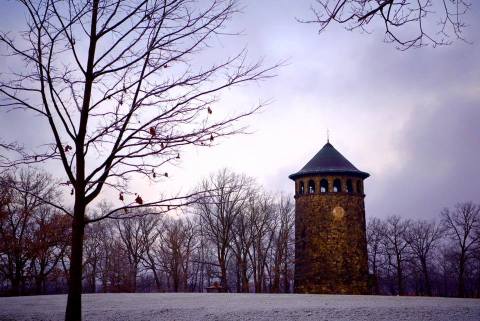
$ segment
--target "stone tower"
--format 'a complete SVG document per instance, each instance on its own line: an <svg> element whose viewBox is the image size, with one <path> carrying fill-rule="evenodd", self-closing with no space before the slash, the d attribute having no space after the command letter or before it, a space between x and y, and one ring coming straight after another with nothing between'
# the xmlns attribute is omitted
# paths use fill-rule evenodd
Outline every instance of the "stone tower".
<svg viewBox="0 0 480 321"><path fill-rule="evenodd" d="M295 183L295 264L294 289L296 293L324 293L363 294L367 293L368 264L366 240L365 214L363 181L370 175L359 170L328 142L299 172L289 176Z"/></svg>

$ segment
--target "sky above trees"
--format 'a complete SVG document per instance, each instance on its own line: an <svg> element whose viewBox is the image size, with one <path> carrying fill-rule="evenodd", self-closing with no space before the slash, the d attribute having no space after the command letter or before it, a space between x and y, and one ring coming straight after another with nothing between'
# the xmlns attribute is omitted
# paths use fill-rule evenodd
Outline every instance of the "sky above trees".
<svg viewBox="0 0 480 321"><path fill-rule="evenodd" d="M141 194L144 199L154 199L161 193L187 192L208 174L224 167L253 176L271 192L283 191L293 194L293 182L286 176L297 171L325 144L328 127L332 144L360 169L372 175L365 183L367 216L385 217L393 214L409 217L436 217L443 207L462 201L478 201L478 178L480 174L480 153L477 146L480 141L480 46L480 7L474 4L466 22L470 25L465 36L472 44L457 42L448 47L415 49L403 52L395 49L393 45L383 43L382 31L371 26L372 35L344 31L341 26L333 26L318 36L315 25L301 24L294 19L308 17L310 1L243 1L242 13L233 18L227 32L242 31L241 37L220 37L211 43L213 49L199 58L206 63L215 61L214 51L223 57L246 46L252 61L261 56L270 64L287 59L286 65L279 70L276 78L232 89L219 97L220 102L212 107L214 114L226 115L251 108L260 101L271 101L260 113L244 122L252 133L220 140L214 148L190 148L183 151L180 165L160 171L169 171L169 178L160 183L151 183L142 179L131 182L131 189ZM39 119L28 113L1 114L0 121L1 135L6 141L17 140L33 146L44 143L50 134ZM1 30L12 30L23 18L23 14L11 3L2 4L3 13L0 25ZM22 67L8 65L1 59L0 70ZM116 195L112 195L112 202L116 202ZM46 169L55 172L55 166Z"/></svg>

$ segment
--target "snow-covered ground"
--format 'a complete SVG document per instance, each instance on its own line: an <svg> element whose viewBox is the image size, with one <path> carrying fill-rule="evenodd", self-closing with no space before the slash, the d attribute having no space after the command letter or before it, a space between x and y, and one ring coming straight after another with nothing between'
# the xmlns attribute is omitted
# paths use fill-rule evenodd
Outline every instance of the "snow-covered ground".
<svg viewBox="0 0 480 321"><path fill-rule="evenodd" d="M98 321L129 320L201 321L248 320L262 321L267 320L342 320L349 321L356 320L377 321L381 320L410 321L418 321L439 320L443 321L480 320L480 300L470 299L372 296L265 294L199 294L185 293L175 294L87 294L83 296L84 320ZM0 320L62 320L67 297L62 295L22 297L0 298Z"/></svg>

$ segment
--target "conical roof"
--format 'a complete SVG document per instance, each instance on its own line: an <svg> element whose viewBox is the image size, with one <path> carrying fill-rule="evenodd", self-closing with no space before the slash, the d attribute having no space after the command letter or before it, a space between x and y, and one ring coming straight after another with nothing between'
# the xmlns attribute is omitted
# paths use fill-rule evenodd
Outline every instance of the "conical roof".
<svg viewBox="0 0 480 321"><path fill-rule="evenodd" d="M322 174L329 174L327 175L339 174L357 176L363 178L367 178L369 174L359 170L328 142L327 142L319 152L298 172L290 175L289 178L293 180L302 176Z"/></svg>

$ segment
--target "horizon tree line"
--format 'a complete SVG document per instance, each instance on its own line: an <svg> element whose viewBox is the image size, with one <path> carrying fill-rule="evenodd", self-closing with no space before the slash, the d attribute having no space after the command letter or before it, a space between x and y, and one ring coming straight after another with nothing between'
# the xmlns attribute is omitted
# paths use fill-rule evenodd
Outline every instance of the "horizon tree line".
<svg viewBox="0 0 480 321"><path fill-rule="evenodd" d="M409 295L476 297L480 297L480 205L472 202L456 203L453 208L445 208L440 213L439 220L409 219L394 215L383 219L372 217L367 221L367 240L371 286L372 294Z"/></svg>
<svg viewBox="0 0 480 321"><path fill-rule="evenodd" d="M292 197L283 194L275 195L267 192L250 177L223 169L205 179L197 186L197 200L172 216L143 209L131 212L128 219L110 219L88 226L85 233L82 285L85 293L130 292L204 292L215 284L216 290L245 293L289 293L293 291L294 251L294 206ZM369 217L367 224L367 238L371 294L437 296L480 297L480 205L468 201L443 210L437 220L407 219L396 215L383 218ZM21 295L67 293L70 258L70 220L49 204L49 199L61 197L55 182L48 174L29 169L1 175L0 183L0 295ZM101 203L95 216L109 211L108 203Z"/></svg>

